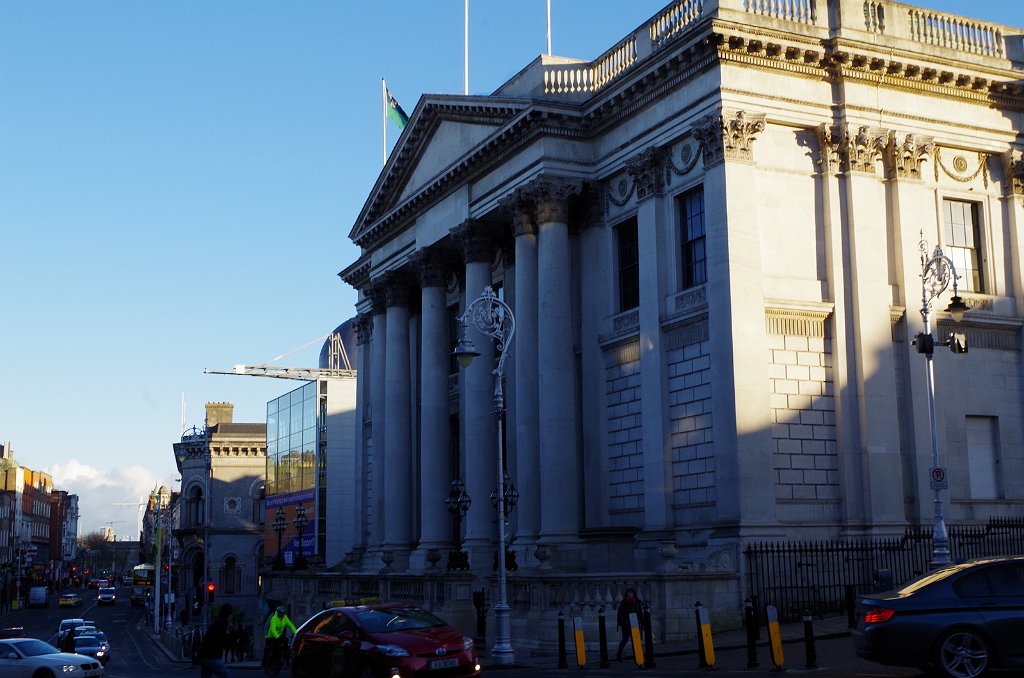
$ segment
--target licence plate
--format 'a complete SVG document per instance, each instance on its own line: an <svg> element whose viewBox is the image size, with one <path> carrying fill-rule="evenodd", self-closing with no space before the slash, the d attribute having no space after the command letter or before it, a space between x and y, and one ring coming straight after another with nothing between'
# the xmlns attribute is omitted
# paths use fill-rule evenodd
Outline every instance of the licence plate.
<svg viewBox="0 0 1024 678"><path fill-rule="evenodd" d="M437 669L453 668L458 666L459 662L458 658L448 658L448 659L428 661L428 668L432 670Z"/></svg>

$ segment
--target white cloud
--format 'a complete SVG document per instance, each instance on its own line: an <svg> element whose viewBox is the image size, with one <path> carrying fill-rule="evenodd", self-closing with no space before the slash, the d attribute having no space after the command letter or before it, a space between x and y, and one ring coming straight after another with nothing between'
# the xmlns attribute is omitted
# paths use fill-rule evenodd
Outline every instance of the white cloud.
<svg viewBox="0 0 1024 678"><path fill-rule="evenodd" d="M42 470L53 477L54 487L79 496L79 536L98 531L107 525L111 525L118 540L138 540L141 515L139 505L144 504L152 490L160 485L173 487L169 479L158 480L151 470L139 465L117 466L107 469L98 469L73 459L65 463L53 465Z"/></svg>

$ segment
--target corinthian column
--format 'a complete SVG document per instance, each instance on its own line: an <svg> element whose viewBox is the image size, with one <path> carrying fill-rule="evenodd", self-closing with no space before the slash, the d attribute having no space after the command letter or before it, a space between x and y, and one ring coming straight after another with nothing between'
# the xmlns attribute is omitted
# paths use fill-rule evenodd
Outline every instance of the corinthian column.
<svg viewBox="0 0 1024 678"><path fill-rule="evenodd" d="M412 564L415 569L428 568L427 552L432 549L440 550L448 544L449 518L444 504L449 482L450 431L448 402L449 346L448 316L445 301L445 263L440 254L429 250L422 250L412 259L421 284L421 334L420 425L420 542Z"/></svg>
<svg viewBox="0 0 1024 678"><path fill-rule="evenodd" d="M387 302L386 354L386 387L385 404L387 415L385 426L384 456L386 465L384 519L384 550L391 550L395 555L394 568L400 571L406 569L412 544L412 510L411 499L414 495L411 479L412 458L409 312L411 288L410 282L404 274L398 272L389 275L386 286Z"/></svg>
<svg viewBox="0 0 1024 678"><path fill-rule="evenodd" d="M538 349L537 234L532 219L532 205L525 203L517 194L504 207L512 216L515 244L515 303L516 335L512 348L514 352L515 404L514 411L516 475L515 481L521 496L516 506L517 518L517 542L526 547L536 542L540 528L540 474L538 415L538 384L537 363Z"/></svg>
<svg viewBox="0 0 1024 678"><path fill-rule="evenodd" d="M539 458L540 462L541 543L557 546L577 542L580 524L580 472L577 445L577 407L575 395L575 355L573 346L571 256L568 226L568 197L579 193L580 185L574 182L540 179L525 189L536 207L536 221L538 225L538 282L537 286L538 342L537 354ZM555 564L569 565L561 557L568 553L555 548Z"/></svg>
<svg viewBox="0 0 1024 678"><path fill-rule="evenodd" d="M376 281L366 292L371 301L370 382L369 404L371 427L368 453L367 484L366 495L369 542L372 551L379 551L384 541L384 528L383 517L385 477L384 448L386 412L385 395L386 387L385 372L386 368L385 339L387 323L386 308L386 295L381 281Z"/></svg>
<svg viewBox="0 0 1024 678"><path fill-rule="evenodd" d="M487 498L495 488L497 443L497 427L493 411L494 389L495 349L491 339L480 334L469 321L469 335L480 354L468 367L460 370L462 383L461 387L463 427L462 463L467 492L473 500L465 519L465 548L470 554L470 564L481 569L491 562L492 545L496 540L497 531L494 513ZM490 265L493 249L493 239L480 223L470 220L453 230L453 236L460 245L465 262L466 294L463 311L491 284Z"/></svg>

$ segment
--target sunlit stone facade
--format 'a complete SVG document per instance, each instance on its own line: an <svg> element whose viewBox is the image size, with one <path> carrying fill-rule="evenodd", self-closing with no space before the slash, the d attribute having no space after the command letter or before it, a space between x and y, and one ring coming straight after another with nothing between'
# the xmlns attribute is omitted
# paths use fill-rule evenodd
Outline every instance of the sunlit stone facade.
<svg viewBox="0 0 1024 678"><path fill-rule="evenodd" d="M509 575L516 642L541 642L570 582L591 601L614 603L625 583L641 582L662 638L689 633L691 605L699 597L723 619L738 617L745 592L743 546L757 540L830 538L900 533L907 524L931 523L930 451L924 360L911 341L922 328L921 240L941 245L962 270L958 290L972 309L962 324L971 352L935 354L939 453L948 470L947 521L973 521L1021 512L1024 490L1011 479L1024 473L1021 350L1024 212L1022 31L890 2L693 0L672 4L592 63L541 56L490 96L424 95L349 234L362 253L340 276L359 291L359 437L363 540L347 559L354 572L430 573L441 569L460 538L478 589L488 585L495 549L496 422L492 412L494 346L479 334L471 336L483 355L464 371L451 360L459 314L490 284L512 308L518 325L507 364L506 471L521 495L508 521L518 569ZM452 479L462 479L473 502L455 534L444 501ZM946 294L936 301L936 336L942 341L952 329Z"/></svg>

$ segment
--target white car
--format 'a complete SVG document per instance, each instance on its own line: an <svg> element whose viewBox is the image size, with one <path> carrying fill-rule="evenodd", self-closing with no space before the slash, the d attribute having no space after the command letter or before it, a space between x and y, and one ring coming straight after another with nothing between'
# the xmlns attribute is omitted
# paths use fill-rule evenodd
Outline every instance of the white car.
<svg viewBox="0 0 1024 678"><path fill-rule="evenodd" d="M102 677L105 671L101 663L92 657L62 652L48 643L32 638L13 638L0 640L0 674L6 678L34 678L41 675L65 678L89 678ZM40 669L49 669L48 674Z"/></svg>

